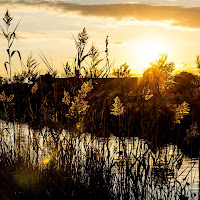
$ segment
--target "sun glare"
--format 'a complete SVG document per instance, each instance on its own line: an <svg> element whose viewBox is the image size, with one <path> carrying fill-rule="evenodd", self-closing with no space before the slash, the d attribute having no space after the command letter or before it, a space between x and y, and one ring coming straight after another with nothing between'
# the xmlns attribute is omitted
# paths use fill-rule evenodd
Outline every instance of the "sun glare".
<svg viewBox="0 0 200 200"><path fill-rule="evenodd" d="M145 69L149 64L150 62L154 62L159 56L159 55L163 53L167 53L166 50L166 44L164 44L164 42L156 40L145 40L138 42L137 53L138 54L137 57L141 66L143 66Z"/></svg>

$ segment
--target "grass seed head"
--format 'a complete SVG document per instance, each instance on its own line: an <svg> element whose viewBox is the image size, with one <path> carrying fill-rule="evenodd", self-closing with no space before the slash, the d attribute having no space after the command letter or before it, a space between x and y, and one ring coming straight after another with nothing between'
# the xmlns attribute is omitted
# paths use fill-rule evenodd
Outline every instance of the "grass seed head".
<svg viewBox="0 0 200 200"><path fill-rule="evenodd" d="M67 105L71 104L70 103L70 96L68 91L67 93L64 89L64 97L62 98L62 102Z"/></svg>
<svg viewBox="0 0 200 200"><path fill-rule="evenodd" d="M118 96L114 99L115 103L113 105L114 108L111 109L111 113L110 114L117 116L123 115L124 111L125 113L124 107L122 102L121 104L121 101L119 97Z"/></svg>
<svg viewBox="0 0 200 200"><path fill-rule="evenodd" d="M189 104L185 101L177 107L175 111L175 115L174 122L178 124L180 124L182 119L184 118L184 116L189 114L190 110Z"/></svg>
<svg viewBox="0 0 200 200"><path fill-rule="evenodd" d="M11 17L9 12L8 9L7 10L3 18L4 22L5 22L7 27L9 27L13 18L14 17Z"/></svg>

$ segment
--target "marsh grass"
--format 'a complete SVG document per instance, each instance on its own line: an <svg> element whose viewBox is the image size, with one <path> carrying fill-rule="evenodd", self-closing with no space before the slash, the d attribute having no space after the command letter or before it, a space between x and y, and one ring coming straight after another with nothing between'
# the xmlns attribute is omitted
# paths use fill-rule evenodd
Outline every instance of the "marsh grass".
<svg viewBox="0 0 200 200"><path fill-rule="evenodd" d="M154 125L160 117L153 115L154 105L154 96L147 100L142 95L139 100L127 101L125 97L117 92L107 95L103 84L97 89L93 79L88 80L84 83L84 79L77 79L75 83L71 82L69 89L63 90L59 96L56 88L56 84L52 84L49 92L43 91L43 82L39 82L30 87L27 95L26 110L24 117L28 119L25 129L20 123L10 122L9 117L5 118L1 123L1 160L2 172L1 176L3 188L0 194L2 198L19 199L55 199L59 197L61 199L78 199L82 198L95 199L171 199L187 197L191 197L194 193L188 189L189 183L187 180L187 173L184 179L179 172L183 159L183 155L176 145L172 146L170 152L168 147L159 149L158 134L153 134L154 131L158 131ZM10 109L13 105L7 103L6 116L10 116L15 109ZM111 111L119 104L120 116L113 116ZM144 139L134 138L135 131L141 132L140 125L145 128L139 136ZM137 114L142 114L139 119L143 119L142 124L137 124ZM121 95L122 101L117 104L114 99ZM43 98L37 99L38 93ZM115 136L111 135L111 129ZM125 137L128 131L129 137ZM146 95L151 95L148 91ZM74 114L70 110L74 109ZM90 85L90 89L86 88Z"/></svg>
<svg viewBox="0 0 200 200"><path fill-rule="evenodd" d="M183 161L183 154L177 147L172 145L155 151L150 149L146 141L135 138L120 138L112 135L108 138L97 137L90 134L73 132L62 131L57 133L46 128L40 131L35 131L31 129L26 125L1 122L1 181L1 190L0 194L1 198L20 199L55 199L59 197L59 199L78 199L82 198L95 199L158 199L162 198L167 199L172 199L191 195L188 187L187 176L184 180L179 170ZM42 164L42 159L49 157L49 161L46 165ZM59 135L59 139L55 140L55 134ZM16 135L15 144L13 135Z"/></svg>
<svg viewBox="0 0 200 200"><path fill-rule="evenodd" d="M148 141L144 134L140 136L143 140L134 137L130 135L127 138L125 134L129 128L129 134L133 134L128 125L126 119L132 118L133 106L142 105L137 102L128 103L122 98L123 104L120 102L120 108L123 106L123 115L117 116L107 113L112 111L114 104L114 98L119 94L115 93L109 95L110 99L100 86L100 92L94 88L87 90L88 81L84 85L80 82L76 88L72 87L67 96L63 89L62 96L55 101L55 92L42 95L44 98L38 107L32 102L36 100L35 96L41 92L42 83L39 83L36 91L34 84L30 89L30 92L27 96L28 99L27 104L28 123L25 128L19 123L13 122L9 122L9 118L1 122L1 141L2 183L4 186L1 194L2 198L22 199L54 199L58 197L61 199L78 199L82 198L97 199L171 199L190 196L194 193L188 189L189 183L187 180L187 174L185 179L180 175L179 171L184 158L182 152L172 145L170 152L168 147L161 149L158 144L154 146L155 135L150 135L155 129L151 127L151 122L153 115L150 115L150 120L147 125L152 129L148 133ZM72 102L87 104L87 109L77 113L68 117ZM153 112L151 106L153 102L148 102L143 98L142 100L144 105L143 109L144 115ZM110 117L113 121L113 125L116 129L114 137L108 128ZM39 124L35 130L35 123ZM12 111L8 109L8 114ZM53 84L52 89L55 90ZM90 129L86 128L90 125ZM3 176L7 176L6 180ZM8 104L8 107L13 105Z"/></svg>
<svg viewBox="0 0 200 200"><path fill-rule="evenodd" d="M5 14L3 19L5 23L6 29L6 31L5 32L1 25L0 27L7 41L8 46L7 47L8 61L5 62L4 65L7 72L7 74L9 74L8 69L10 72L10 76L9 78L12 82L12 69L14 66L12 62L12 58L16 52L18 55L21 63L22 65L21 55L19 51L17 50L11 50L11 48L15 40L16 38L17 40L16 34L16 30L18 27L21 20L18 22L13 31L10 31L9 28L13 19L10 14L8 8ZM7 68L9 67L9 69ZM8 67L7 66L8 64Z"/></svg>
<svg viewBox="0 0 200 200"><path fill-rule="evenodd" d="M108 50L108 36L105 42L106 65L98 72L96 67L103 59L98 58L99 54L98 49L93 45L86 54L85 49L88 39L85 27L75 40L77 54L74 63L74 72L71 71L71 66L67 64L65 70L66 76L75 76L66 80L66 85L61 89L56 81L56 73L50 63L41 51L40 57L49 70L47 74L36 81L37 74L34 70L39 65L30 55L28 59L29 65L28 77L30 81L23 95L23 101L17 101L20 95L13 95L13 90L2 92L0 102L1 109L0 134L0 199L7 199L144 199L185 199L189 197L196 199L189 187L188 177L192 170L193 166L189 166L189 171L182 177L181 166L184 160L184 156L177 146L178 140L183 139L185 134L190 140L194 129L198 127L197 123L180 137L182 124L179 122L185 122L185 115L189 115L189 107L185 110L180 108L181 102L179 102L174 109L174 104L167 100L165 91L173 86L174 80L172 74L174 64L166 61L168 57L164 55L145 72L142 80L135 92L133 98L129 98L130 90L125 91L124 79L119 79L115 86L120 90L109 90L109 79L100 79L99 76L107 77L113 63L110 64ZM2 30L8 42L8 49L10 73L11 79L11 59L15 52L20 56L19 51L9 51L16 37L15 32L17 25L13 33L8 33L8 29L12 18L7 10L5 20L7 27L7 34ZM83 64L88 57L92 59L88 74L85 78L81 72L84 68ZM173 140L174 145L165 145ZM187 124L183 123L185 129ZM183 101L185 105L190 105ZM166 137L170 139L165 141Z"/></svg>

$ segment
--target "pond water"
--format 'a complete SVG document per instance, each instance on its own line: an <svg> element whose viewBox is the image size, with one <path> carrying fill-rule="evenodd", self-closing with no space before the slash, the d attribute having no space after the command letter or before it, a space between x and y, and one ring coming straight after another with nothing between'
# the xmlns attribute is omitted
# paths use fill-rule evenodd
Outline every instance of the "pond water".
<svg viewBox="0 0 200 200"><path fill-rule="evenodd" d="M41 170L46 169L52 162L59 169L63 169L70 165L74 181L79 181L86 185L92 184L92 178L98 177L90 172L99 172L102 168L102 179L111 183L109 189L117 199L134 199L138 195L145 195L148 200L153 197L164 199L171 199L178 194L182 194L192 199L198 199L199 193L199 158L190 158L184 155L181 150L175 145L169 144L162 148L154 150L148 142L137 138L119 138L113 135L108 138L95 137L87 133L74 133L64 130L53 131L46 127L40 131L36 131L32 129L26 124L8 123L0 121L1 153L6 153L10 155L10 159L16 159L17 156L21 156L25 160ZM44 158L48 158L48 162L44 163Z"/></svg>

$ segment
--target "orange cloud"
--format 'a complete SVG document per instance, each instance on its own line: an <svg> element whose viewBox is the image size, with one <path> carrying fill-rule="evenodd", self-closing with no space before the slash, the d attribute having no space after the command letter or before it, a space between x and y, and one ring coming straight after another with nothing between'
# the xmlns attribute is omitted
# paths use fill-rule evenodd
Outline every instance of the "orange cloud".
<svg viewBox="0 0 200 200"><path fill-rule="evenodd" d="M173 20L172 25L193 28L200 28L200 7L187 8L175 6L155 6L147 4L123 4L89 5L81 5L77 4L60 2L58 3L44 1L30 2L19 1L15 2L9 2L3 1L5 2L0 2L0 5L20 6L24 6L42 8L42 7L53 11L58 11L64 13L74 12L82 16L91 17L111 18L120 19L128 18L143 21L148 20L152 21L156 21Z"/></svg>

